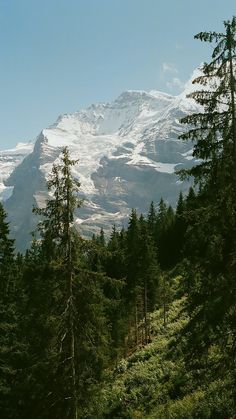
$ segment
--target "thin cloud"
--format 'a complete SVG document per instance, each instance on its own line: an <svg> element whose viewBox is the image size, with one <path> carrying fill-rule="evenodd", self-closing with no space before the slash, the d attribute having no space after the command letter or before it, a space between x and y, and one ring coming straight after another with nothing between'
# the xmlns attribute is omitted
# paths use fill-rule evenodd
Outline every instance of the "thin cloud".
<svg viewBox="0 0 236 419"><path fill-rule="evenodd" d="M177 88L177 89L182 90L184 89L185 85L186 84L177 77L173 77L170 81L166 82L166 87L167 85L168 89L173 90Z"/></svg>
<svg viewBox="0 0 236 419"><path fill-rule="evenodd" d="M162 80L163 81L170 92L179 93L180 93L184 90L185 82L184 82L178 77L179 73L178 69L174 63L168 62L162 62L161 67L161 71L160 76Z"/></svg>
<svg viewBox="0 0 236 419"><path fill-rule="evenodd" d="M162 69L163 73L168 73L177 74L178 72L178 70L174 64L172 63L163 62L162 65Z"/></svg>
<svg viewBox="0 0 236 419"><path fill-rule="evenodd" d="M183 49L183 45L182 44L177 42L175 45L175 48L178 50L182 50Z"/></svg>

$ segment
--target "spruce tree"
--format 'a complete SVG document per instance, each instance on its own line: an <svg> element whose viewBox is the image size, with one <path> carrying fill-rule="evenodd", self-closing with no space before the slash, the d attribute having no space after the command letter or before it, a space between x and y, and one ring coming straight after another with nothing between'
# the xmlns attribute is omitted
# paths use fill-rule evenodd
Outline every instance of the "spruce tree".
<svg viewBox="0 0 236 419"><path fill-rule="evenodd" d="M192 128L180 136L181 139L195 141L193 155L202 161L199 164L188 170L181 173L193 176L200 187L210 184L212 188L224 176L224 181L232 181L235 174L236 160L236 112L235 103L236 81L235 67L236 51L235 37L236 33L236 19L234 16L231 21L224 22L225 33L207 32L201 32L194 37L205 42L214 43L211 62L203 64L201 68L202 74L193 81L203 88L192 93L188 96L192 98L203 107L202 112L196 113L183 118L180 122L192 125Z"/></svg>
<svg viewBox="0 0 236 419"><path fill-rule="evenodd" d="M72 178L71 167L76 164L77 160L70 160L69 153L67 146L62 151L61 164L53 166L52 175L48 183L49 190L53 192L53 199L48 200L45 210L37 210L37 213L46 217L41 226L41 230L43 237L43 246L45 246L45 251L51 258L53 254L57 257L53 262L59 264L62 277L65 283L64 285L65 289L62 303L64 310L61 319L60 329L61 339L61 357L60 362L64 363L64 376L65 397L68 401L68 417L72 419L77 419L77 402L76 379L75 352L75 302L74 287L75 275L73 263L73 258L75 251L74 247L75 239L72 227L74 219L74 211L79 205L77 194L79 183Z"/></svg>
<svg viewBox="0 0 236 419"><path fill-rule="evenodd" d="M152 201L149 208L147 219L148 223L148 227L150 232L153 237L155 236L155 232L157 219L157 215L155 206L153 201Z"/></svg>
<svg viewBox="0 0 236 419"><path fill-rule="evenodd" d="M19 325L20 307L22 294L19 284L19 273L16 262L14 252L14 241L9 236L10 234L9 225L7 221L7 215L3 207L2 203L0 203L0 409L2 417L14 418L17 414L17 401L16 392L19 375L19 371L23 357L24 349L20 334Z"/></svg>
<svg viewBox="0 0 236 419"><path fill-rule="evenodd" d="M132 305L136 297L136 292L138 285L137 278L138 268L137 264L137 260L139 241L139 225L138 218L136 210L132 209L129 220L129 223L126 236L126 258L127 280L127 297L129 302L130 301Z"/></svg>
<svg viewBox="0 0 236 419"><path fill-rule="evenodd" d="M194 156L200 159L198 164L190 169L181 171L183 176L193 176L198 189L197 196L189 195L186 201L186 216L189 221L186 236L186 254L189 260L186 278L188 295L187 303L190 319L188 326L188 338L191 350L188 346L188 354L198 360L197 369L202 361L206 362L208 350L214 343L228 349L229 356L227 362L221 363L221 373L229 370L227 365L235 366L234 344L236 335L232 320L235 312L235 301L234 258L236 246L236 170L235 102L236 88L236 57L235 53L236 45L236 19L234 16L231 21L224 22L225 33L205 32L197 33L196 38L206 42L214 43L211 62L202 65L202 74L193 82L203 86L202 90L198 90L189 96L202 106L202 111L185 117L181 122L191 124L190 130L182 135L181 139L194 141Z"/></svg>
<svg viewBox="0 0 236 419"><path fill-rule="evenodd" d="M173 237L174 249L173 247L174 258L174 262L175 264L179 262L181 260L182 256L185 239L186 228L185 209L185 203L184 198L182 192L180 192L178 200L176 209L174 226Z"/></svg>
<svg viewBox="0 0 236 419"><path fill-rule="evenodd" d="M139 235L139 247L137 256L138 278L138 282L140 287L141 295L142 308L140 317L143 321L144 327L144 337L141 342L146 344L150 338L149 329L149 314L155 309L157 302L158 298L157 296L160 271L159 265L157 261L157 250L155 246L154 242L149 232L148 226L147 222L141 214L139 221L140 230Z"/></svg>
<svg viewBox="0 0 236 419"><path fill-rule="evenodd" d="M174 265L175 259L174 255L175 251L174 242L174 231L175 215L172 206L167 206L166 201L165 203L162 197L158 206L158 210L156 220L155 234L154 238L156 246L158 251L157 254L160 265L162 269L168 269Z"/></svg>
<svg viewBox="0 0 236 419"><path fill-rule="evenodd" d="M86 247L73 226L75 209L82 203L78 198L78 192L79 182L74 180L71 170L76 161L69 158L68 148L63 148L62 152L61 163L53 166L52 174L48 184L51 195L44 209L34 209L38 214L44 217L39 226L41 237L41 251L47 266L51 271L54 282L54 304L48 315L54 319L54 334L50 345L55 358L54 369L51 379L49 394L47 398L48 414L54 417L66 417L73 419L83 416L84 405L88 404L85 394L92 390L92 385L99 377L107 342L107 330L104 309L103 280L101 275L91 272L85 264L87 258L83 256Z"/></svg>

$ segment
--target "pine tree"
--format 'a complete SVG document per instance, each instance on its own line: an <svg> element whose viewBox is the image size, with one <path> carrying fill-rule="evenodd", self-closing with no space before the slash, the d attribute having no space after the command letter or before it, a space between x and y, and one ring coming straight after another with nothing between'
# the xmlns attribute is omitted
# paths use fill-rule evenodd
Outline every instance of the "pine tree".
<svg viewBox="0 0 236 419"><path fill-rule="evenodd" d="M203 90L195 91L188 96L192 98L198 103L203 106L203 112L190 115L182 119L182 123L192 124L193 128L179 137L183 139L195 141L193 155L201 160L201 163L188 170L183 171L183 174L193 175L200 188L206 185L213 187L224 176L224 183L227 179L232 181L232 176L236 163L236 113L235 102L236 80L235 69L236 47L235 43L236 25L236 19L234 16L231 21L224 22L225 29L225 33L207 32L201 32L194 37L206 42L215 43L212 54L212 61L203 65L201 69L202 75L196 78L193 82L203 86Z"/></svg>
<svg viewBox="0 0 236 419"><path fill-rule="evenodd" d="M190 187L188 193L188 195L186 197L186 203L185 201L186 209L189 210L190 210L194 208L196 199L196 195L194 190L193 187Z"/></svg>
<svg viewBox="0 0 236 419"><path fill-rule="evenodd" d="M53 190L55 200L48 201L46 211L48 216L46 223L49 219L50 227L47 231L57 243L57 247L61 260L60 262L65 282L65 292L64 311L61 324L61 339L62 357L61 362L64 362L67 376L64 384L67 392L66 396L69 401L69 417L72 419L77 419L77 395L76 386L75 341L75 305L74 282L75 275L73 263L73 257L75 252L74 247L75 239L72 228L72 224L74 220L74 211L80 204L76 195L80 184L73 179L71 171L71 167L78 162L69 158L69 152L67 147L62 150L61 165L54 165L53 170L53 174L48 184L49 190Z"/></svg>
<svg viewBox="0 0 236 419"><path fill-rule="evenodd" d="M21 363L23 356L24 350L21 339L19 327L19 309L21 302L21 290L19 284L19 274L14 253L14 241L10 237L9 225L7 221L7 215L1 203L0 204L0 409L2 417L14 418L17 413L17 409L16 390L18 378L18 372L21 367Z"/></svg>
<svg viewBox="0 0 236 419"><path fill-rule="evenodd" d="M1 295L7 294L11 293L12 285L9 278L12 272L12 266L14 259L14 240L10 239L9 236L10 232L9 228L9 224L7 221L7 215L3 207L2 203L0 203L0 264L1 286Z"/></svg>
<svg viewBox="0 0 236 419"><path fill-rule="evenodd" d="M140 230L139 237L139 247L137 256L138 276L138 283L140 284L140 288L142 297L142 305L141 318L143 318L144 328L144 339L142 339L143 343L147 343L150 337L149 330L149 313L153 311L156 306L157 300L157 295L158 285L160 273L160 269L157 260L157 250L155 247L154 242L149 232L148 225L146 221L141 214L139 221Z"/></svg>
<svg viewBox="0 0 236 419"><path fill-rule="evenodd" d="M178 200L176 209L174 227L173 236L174 249L173 247L174 258L174 262L175 264L179 262L181 260L182 256L185 239L185 236L187 225L185 217L185 207L186 207L182 192L180 192Z"/></svg>
<svg viewBox="0 0 236 419"><path fill-rule="evenodd" d="M126 236L126 258L127 280L127 297L129 302L130 300L132 304L136 297L136 289L138 285L137 280L138 267L137 264L137 258L139 242L139 225L138 218L136 210L132 209L131 214L129 219L129 223Z"/></svg>
<svg viewBox="0 0 236 419"><path fill-rule="evenodd" d="M158 210L156 220L155 234L154 238L155 242L158 252L157 254L160 265L162 269L168 269L172 267L175 261L174 252L175 254L174 239L174 231L175 215L172 207L167 205L161 197L161 199L158 206Z"/></svg>
<svg viewBox="0 0 236 419"><path fill-rule="evenodd" d="M39 227L42 239L41 244L41 252L55 282L54 287L55 300L52 309L47 315L54 318L54 334L50 345L55 358L54 369L51 379L49 395L47 401L49 416L60 417L65 416L72 419L83 416L83 408L87 403L85 393L91 390L91 383L99 377L100 371L105 354L101 348L105 348L107 340L106 320L104 316L104 303L102 275L90 271L85 264L86 259L83 255L86 247L73 226L75 209L82 203L78 198L78 191L79 183L73 179L71 169L76 162L70 159L68 149L64 148L62 152L61 163L53 166L52 175L48 183L49 189L52 195L44 209L36 209L35 211L44 218Z"/></svg>
<svg viewBox="0 0 236 419"><path fill-rule="evenodd" d="M157 215L155 207L153 200L150 205L147 218L148 226L149 230L153 237L154 237L155 233L157 219Z"/></svg>
<svg viewBox="0 0 236 419"><path fill-rule="evenodd" d="M107 246L107 250L108 252L106 262L106 272L109 277L119 279L123 279L125 276L125 244L124 233L122 230L121 232L117 231L115 226L113 226L112 232L109 240Z"/></svg>
<svg viewBox="0 0 236 419"><path fill-rule="evenodd" d="M20 310L20 328L26 350L24 363L22 366L21 379L18 386L18 396L21 401L18 410L18 417L48 418L49 412L48 394L50 394L52 378L56 367L56 354L54 350L54 339L57 328L55 309L57 302L55 295L58 289L55 271L50 265L45 257L45 248L43 253L40 243L34 240L30 248L26 252L22 262L22 274L21 285L23 292L23 299Z"/></svg>
<svg viewBox="0 0 236 419"><path fill-rule="evenodd" d="M199 33L196 38L206 42L215 43L212 54L212 59L209 64L205 63L202 68L202 75L193 81L203 86L202 90L194 92L190 96L203 107L203 111L184 118L182 122L191 124L192 128L180 138L194 140L194 154L200 161L194 168L182 171L182 175L193 176L198 189L196 198L191 191L186 202L186 214L189 219L186 238L186 254L189 259L187 281L188 298L187 305L190 317L188 328L188 334L191 350L188 346L188 353L200 363L201 357L206 360L208 351L212 344L222 345L231 354L228 359L229 366L235 365L235 329L232 325L235 311L235 301L234 258L236 246L236 184L235 180L236 156L235 114L236 72L235 52L236 19L234 16L231 21L224 22L225 33L205 32ZM225 362L221 367L221 373L228 370Z"/></svg>

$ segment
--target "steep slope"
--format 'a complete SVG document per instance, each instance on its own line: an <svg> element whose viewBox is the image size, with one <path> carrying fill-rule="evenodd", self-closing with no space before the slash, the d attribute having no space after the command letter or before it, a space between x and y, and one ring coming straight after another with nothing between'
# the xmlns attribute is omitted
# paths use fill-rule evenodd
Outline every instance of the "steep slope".
<svg viewBox="0 0 236 419"><path fill-rule="evenodd" d="M216 372L219 360L223 354L218 346L211 349L208 362L197 371L185 364L184 356L186 337L184 330L188 323L189 319L184 309L186 297L176 299L169 305L168 320L164 327L163 307L150 314L151 342L145 346L137 348L131 355L119 362L115 369L109 372L107 383L101 390L102 400L96 410L96 418L101 419L109 418L118 419L144 419L162 419L166 418L183 419L203 418L207 419L220 418L224 419L233 418L235 413L231 391L233 387L229 376L225 376L223 371L220 379ZM182 279L178 276L174 281L176 286ZM198 373L200 378L196 379Z"/></svg>
<svg viewBox="0 0 236 419"><path fill-rule="evenodd" d="M6 201L10 197L13 191L13 186L5 186L5 180L9 178L10 175L18 165L22 162L26 155L32 152L33 148L33 143L18 143L16 147L12 149L5 150L0 152L0 201Z"/></svg>
<svg viewBox="0 0 236 419"><path fill-rule="evenodd" d="M146 212L151 200L158 202L162 197L174 205L180 189L185 191L189 185L179 181L174 172L177 169L191 165L193 160L191 153L192 145L179 140L178 136L183 129L179 121L182 116L197 109L193 101L185 98L185 94L174 96L155 91L149 93L142 91L128 91L123 93L112 103L92 105L87 109L71 114L60 116L54 125L42 131L36 141L34 149L15 169L5 181L5 185L11 189L12 194L6 202L6 206L19 247L27 242L28 232L34 228L35 222L31 213L32 204L43 205L47 195L45 182L51 170L53 162L57 160L61 149L65 145L69 147L72 158L79 158L79 162L74 168L74 174L81 182L81 194L84 199L84 206L79 210L76 222L83 234L88 235L102 226L107 230L114 224L122 225L126 220L131 208L136 207L139 211Z"/></svg>

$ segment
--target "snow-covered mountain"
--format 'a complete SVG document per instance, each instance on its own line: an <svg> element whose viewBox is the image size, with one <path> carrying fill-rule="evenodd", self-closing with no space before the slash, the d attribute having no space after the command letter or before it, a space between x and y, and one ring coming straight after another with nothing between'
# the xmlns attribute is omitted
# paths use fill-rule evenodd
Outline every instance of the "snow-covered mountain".
<svg viewBox="0 0 236 419"><path fill-rule="evenodd" d="M15 168L17 166L21 163L25 156L32 152L34 144L31 142L29 143L18 143L15 148L2 151L0 151L0 201L6 201L11 195L13 191L14 186L5 186L5 182L9 177Z"/></svg>
<svg viewBox="0 0 236 419"><path fill-rule="evenodd" d="M174 96L156 91L125 91L113 103L95 104L84 110L60 116L54 124L40 133L33 148L31 143L27 145L19 145L13 150L5 151L0 154L1 193L12 224L12 228L19 247L30 239L28 233L34 228L35 221L31 213L32 205L43 205L47 195L45 181L51 170L53 162L57 159L63 146L68 145L72 158L79 158L79 162L74 168L74 174L81 182L81 194L84 199L83 207L78 210L76 223L83 234L88 235L102 227L109 229L113 223L120 225L125 223L132 206L145 213L152 199L157 202L163 197L171 204L175 203L180 190L187 191L189 184L180 182L174 170L192 165L192 144L180 141L177 136L184 130L178 119L198 109L193 100L186 98L185 92L178 96Z"/></svg>

